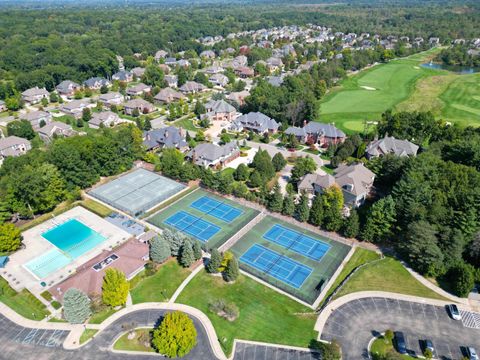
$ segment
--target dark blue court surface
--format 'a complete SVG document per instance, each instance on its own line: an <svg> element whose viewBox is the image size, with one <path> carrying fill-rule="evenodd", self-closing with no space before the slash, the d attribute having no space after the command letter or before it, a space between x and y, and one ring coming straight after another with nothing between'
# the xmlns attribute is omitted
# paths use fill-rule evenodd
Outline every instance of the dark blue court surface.
<svg viewBox="0 0 480 360"><path fill-rule="evenodd" d="M312 272L312 269L287 257L281 255L269 249L258 244L254 244L240 257L240 261L273 277L296 288L300 288L304 282Z"/></svg>
<svg viewBox="0 0 480 360"><path fill-rule="evenodd" d="M215 217L225 222L229 223L236 219L237 217L241 215L243 211L239 209L217 200L211 197L207 196L203 196L193 202L190 206L204 213Z"/></svg>
<svg viewBox="0 0 480 360"><path fill-rule="evenodd" d="M293 251L317 261L319 261L326 253L330 249L330 245L291 229L282 226L278 224L276 224L262 236L264 238L285 248Z"/></svg>
<svg viewBox="0 0 480 360"><path fill-rule="evenodd" d="M180 231L192 236L203 242L207 241L218 232L221 228L211 223L184 211L179 211L168 218L163 222L166 224L174 227Z"/></svg>

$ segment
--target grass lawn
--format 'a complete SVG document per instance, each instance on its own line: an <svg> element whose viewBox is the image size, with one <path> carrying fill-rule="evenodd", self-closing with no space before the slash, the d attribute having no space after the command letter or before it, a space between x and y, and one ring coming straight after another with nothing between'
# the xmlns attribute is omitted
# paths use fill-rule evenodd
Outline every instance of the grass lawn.
<svg viewBox="0 0 480 360"><path fill-rule="evenodd" d="M196 127L195 127L191 118L185 118L173 122L172 125L176 127L181 127L186 130L193 131L197 131L200 129Z"/></svg>
<svg viewBox="0 0 480 360"><path fill-rule="evenodd" d="M161 302L168 301L183 281L187 278L191 271L180 266L176 260L177 259L171 259L161 266L153 276L145 277L144 272L141 273L134 278L131 283L136 281L136 284L132 284L131 294L132 300L134 304L145 302ZM139 282L137 277L143 277Z"/></svg>
<svg viewBox="0 0 480 360"><path fill-rule="evenodd" d="M448 300L426 287L413 277L403 266L400 262L392 258L388 257L387 258L365 266L358 270L335 296L337 298L350 293L362 291L371 291L376 290L403 294L428 298L443 300Z"/></svg>
<svg viewBox="0 0 480 360"><path fill-rule="evenodd" d="M2 302L16 312L26 318L33 320L41 320L50 314L43 303L27 290L25 289L18 293L13 289L11 288L6 280L0 277L0 301Z"/></svg>
<svg viewBox="0 0 480 360"><path fill-rule="evenodd" d="M370 351L374 360L376 355L379 356L383 356L387 354L387 353L391 351L396 352L391 341L387 340L382 336L374 341L371 346ZM405 354L399 354L401 359L416 359L406 354Z"/></svg>
<svg viewBox="0 0 480 360"><path fill-rule="evenodd" d="M332 285L327 293L325 298L327 298L352 271L357 267L364 264L375 260L380 258L379 254L373 251L357 247L355 251L338 276L335 281Z"/></svg>
<svg viewBox="0 0 480 360"><path fill-rule="evenodd" d="M112 315L117 311L113 308L108 307L92 315L89 320L88 323L93 324L99 324Z"/></svg>
<svg viewBox="0 0 480 360"><path fill-rule="evenodd" d="M81 202L81 205L90 211L98 215L103 218L107 217L109 215L114 211L99 202L98 202L91 199L86 199Z"/></svg>
<svg viewBox="0 0 480 360"><path fill-rule="evenodd" d="M113 347L115 350L132 351L155 352L155 350L150 346L151 339L151 335L152 329L145 328L147 329L135 329L135 337L131 340L128 339L128 333L123 335L114 343Z"/></svg>
<svg viewBox="0 0 480 360"><path fill-rule="evenodd" d="M81 345L93 337L98 331L97 329L85 329L81 335L80 340L79 340Z"/></svg>
<svg viewBox="0 0 480 360"><path fill-rule="evenodd" d="M204 312L212 322L227 357L231 353L234 338L289 345L307 347L311 339L316 338L317 334L313 329L317 317L311 310L293 300L274 291L245 276L241 276L234 284L226 284L221 278L212 276L202 271L191 281L180 295L176 302L192 306ZM220 299L239 307L239 317L233 321L228 321L209 310L209 304Z"/></svg>

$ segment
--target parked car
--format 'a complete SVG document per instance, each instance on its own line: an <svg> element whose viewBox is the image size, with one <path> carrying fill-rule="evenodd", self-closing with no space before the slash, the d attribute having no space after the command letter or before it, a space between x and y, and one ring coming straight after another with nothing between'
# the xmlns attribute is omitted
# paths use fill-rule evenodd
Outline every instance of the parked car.
<svg viewBox="0 0 480 360"><path fill-rule="evenodd" d="M395 343L397 351L401 354L407 354L406 342L404 334L401 332L395 332L394 335Z"/></svg>
<svg viewBox="0 0 480 360"><path fill-rule="evenodd" d="M452 319L457 320L459 320L458 321L462 319L460 312L458 308L455 304L451 304L447 306L449 312Z"/></svg>
<svg viewBox="0 0 480 360"><path fill-rule="evenodd" d="M467 347L467 356L469 360L479 360L479 358L476 351L473 347Z"/></svg>
<svg viewBox="0 0 480 360"><path fill-rule="evenodd" d="M432 355L434 354L434 349L435 351L432 340L426 339L424 341L424 351L427 350L431 350L429 351L433 354Z"/></svg>

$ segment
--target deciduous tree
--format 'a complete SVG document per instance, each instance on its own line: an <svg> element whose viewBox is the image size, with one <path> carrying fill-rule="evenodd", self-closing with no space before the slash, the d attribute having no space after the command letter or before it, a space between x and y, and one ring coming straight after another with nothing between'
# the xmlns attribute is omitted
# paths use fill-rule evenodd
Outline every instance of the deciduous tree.
<svg viewBox="0 0 480 360"><path fill-rule="evenodd" d="M117 269L113 268L108 268L105 272L102 288L102 299L104 304L114 307L123 305L126 303L129 290L129 284L126 278L124 273Z"/></svg>
<svg viewBox="0 0 480 360"><path fill-rule="evenodd" d="M182 357L188 354L196 344L197 333L193 321L184 313L177 311L165 314L158 328L153 331L153 335L152 344L159 353L171 358Z"/></svg>

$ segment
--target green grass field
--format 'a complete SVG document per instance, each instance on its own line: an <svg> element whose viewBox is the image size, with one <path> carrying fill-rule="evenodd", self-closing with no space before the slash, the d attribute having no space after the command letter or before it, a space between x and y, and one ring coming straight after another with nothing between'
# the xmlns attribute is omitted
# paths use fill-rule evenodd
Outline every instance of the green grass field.
<svg viewBox="0 0 480 360"><path fill-rule="evenodd" d="M282 344L295 346L306 347L312 339L316 339L317 333L313 330L316 319L316 314L306 307L287 297L279 294L273 290L245 276L241 276L232 284L226 283L222 278L209 275L203 271L196 275L180 295L177 302L195 307L205 313L212 322L215 329L221 345L227 356L231 353L234 338L240 339ZM220 299L236 306L240 312L237 319L230 321L209 310L211 303Z"/></svg>
<svg viewBox="0 0 480 360"><path fill-rule="evenodd" d="M350 250L349 246L324 237L273 217L267 216L255 226L239 240L234 245L230 250L239 258L253 245L257 243L295 261L307 266L313 270L309 276L299 289L289 285L271 276L240 262L241 268L256 276L306 302L312 304L319 295L320 291L316 289L321 282L327 283ZM330 245L328 252L318 261L312 259L276 244L263 238L263 236L274 224L279 224L285 227L299 232Z"/></svg>
<svg viewBox="0 0 480 360"><path fill-rule="evenodd" d="M146 221L160 228L170 227L162 222L174 214L182 210L220 227L222 229L211 237L206 244L208 248L217 248L224 243L257 215L259 211L241 205L225 198L213 194L202 189L198 189L182 198L159 212L146 219ZM211 215L202 212L194 208L190 207L191 203L203 196L208 196L222 202L240 209L244 212L229 224Z"/></svg>
<svg viewBox="0 0 480 360"><path fill-rule="evenodd" d="M42 302L35 297L32 293L25 289L18 293L13 289L11 288L6 280L0 277L0 301L25 318L33 320L42 320L50 313Z"/></svg>
<svg viewBox="0 0 480 360"><path fill-rule="evenodd" d="M435 49L405 58L378 65L360 72L343 80L338 87L334 88L321 100L319 122L333 122L340 128L348 133L364 130L364 121L378 121L382 113L390 108L396 111L430 110L439 118L464 125L473 125L480 126L480 74L461 75L442 70L424 68L419 66L439 50Z"/></svg>

